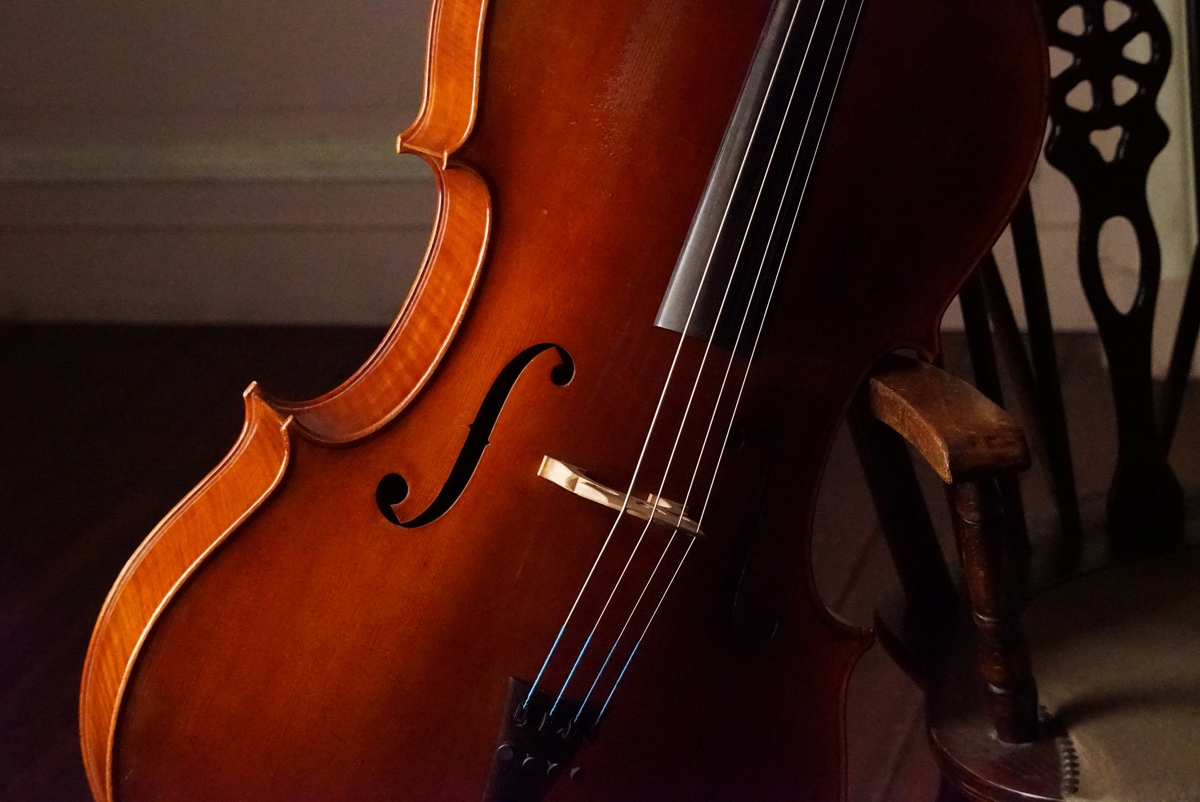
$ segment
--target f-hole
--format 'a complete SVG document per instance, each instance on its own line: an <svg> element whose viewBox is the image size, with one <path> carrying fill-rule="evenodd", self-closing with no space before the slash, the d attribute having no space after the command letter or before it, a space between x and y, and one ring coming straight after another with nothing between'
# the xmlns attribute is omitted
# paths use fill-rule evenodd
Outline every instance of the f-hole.
<svg viewBox="0 0 1200 802"><path fill-rule="evenodd" d="M778 620L762 600L748 601L748 597L753 596L756 582L761 585L762 580L748 576L755 548L762 545L762 520L769 488L775 473L776 456L771 442L754 429L748 429L739 424L732 431L726 450L726 454L734 454L748 448L752 449L739 459L755 466L754 479L743 490L747 504L745 516L737 530L721 590L720 607L723 617L734 640L742 647L759 646L773 636Z"/></svg>
<svg viewBox="0 0 1200 802"><path fill-rule="evenodd" d="M384 518L394 525L406 528L417 528L433 522L450 509L465 489L490 441L490 435L512 389L526 367L540 354L552 348L558 352L561 362L550 370L550 380L557 386L566 386L574 377L574 361L565 349L555 343L541 343L525 349L510 361L500 372L482 401L458 456L440 492L427 508L410 520L400 521L393 508L408 498L409 488L407 480L397 473L388 473L379 482L375 493L377 505Z"/></svg>

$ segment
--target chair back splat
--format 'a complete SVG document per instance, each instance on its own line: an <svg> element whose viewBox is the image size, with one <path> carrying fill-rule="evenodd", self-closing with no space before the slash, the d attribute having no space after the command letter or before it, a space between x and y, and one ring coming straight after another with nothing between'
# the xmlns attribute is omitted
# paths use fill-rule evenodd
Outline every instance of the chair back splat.
<svg viewBox="0 0 1200 802"><path fill-rule="evenodd" d="M1147 199L1146 184L1150 166L1168 142L1169 132L1155 105L1170 63L1171 45L1168 29L1153 0L1124 0L1131 14L1115 26L1106 17L1107 0L1048 0L1045 5L1050 44L1071 53L1075 60L1051 81L1051 132L1045 150L1047 161L1064 173L1075 187L1080 206L1078 256L1080 281L1095 318L1108 360L1117 417L1118 455L1107 503L1107 524L1114 548L1127 553L1148 553L1181 538L1184 514L1182 490L1168 462L1155 411L1151 371L1151 338L1161 273L1161 254ZM1104 224L1123 217L1134 229L1140 261L1137 293L1128 311L1121 312L1108 294L1101 271L1099 241ZM1112 89L1117 76L1127 76L1139 85L1133 96L1118 105ZM1085 81L1091 85L1092 105L1087 111L1071 106L1067 96ZM1062 16L1072 7L1082 8L1082 32L1068 31ZM1144 63L1129 47L1135 39L1148 42L1149 55ZM1102 152L1103 138L1118 135L1115 150Z"/></svg>

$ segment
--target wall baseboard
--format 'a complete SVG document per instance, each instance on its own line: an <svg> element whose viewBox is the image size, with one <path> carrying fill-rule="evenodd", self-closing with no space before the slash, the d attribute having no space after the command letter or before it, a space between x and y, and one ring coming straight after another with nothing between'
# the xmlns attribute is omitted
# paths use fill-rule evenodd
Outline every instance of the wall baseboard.
<svg viewBox="0 0 1200 802"><path fill-rule="evenodd" d="M48 147L0 145L0 320L20 321L176 323L254 323L384 325L391 321L406 295L429 242L436 188L430 168L414 156L398 157L387 142L314 140L223 142L144 146Z"/></svg>
<svg viewBox="0 0 1200 802"><path fill-rule="evenodd" d="M163 143L54 145L0 142L0 185L157 182L430 182L429 170L417 159L396 155L393 141L340 139L329 137L305 138L249 140L228 139L213 141Z"/></svg>
<svg viewBox="0 0 1200 802"><path fill-rule="evenodd" d="M0 320L163 323L182 322L385 325L391 321L408 290L427 246L436 198L432 171L419 158L395 155L391 142L326 138L115 145L50 146L0 142ZM1072 191L1061 176L1042 165L1033 185L1053 318L1059 330L1095 330L1095 325L1074 271L1076 233ZM1177 269L1164 271L1155 333L1154 364L1156 375L1164 375L1187 276ZM1105 277L1115 298L1132 297L1137 275L1119 242ZM995 249L1012 298L1019 298L1011 238L1006 233ZM956 303L943 322L947 330L962 328ZM1200 377L1200 355L1192 372ZM1023 325L1023 308L1014 304Z"/></svg>

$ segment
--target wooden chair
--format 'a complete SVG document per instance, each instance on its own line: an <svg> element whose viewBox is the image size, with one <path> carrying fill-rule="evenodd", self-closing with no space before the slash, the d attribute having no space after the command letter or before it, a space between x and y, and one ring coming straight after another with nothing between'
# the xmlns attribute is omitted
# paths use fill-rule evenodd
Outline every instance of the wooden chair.
<svg viewBox="0 0 1200 802"><path fill-rule="evenodd" d="M1123 558L1117 550L1091 552L1068 570L1056 561L1036 562L1008 485L1013 474L1030 464L1025 437L1013 419L976 389L928 364L896 359L871 380L851 415L851 425L901 580L901 590L877 611L880 641L925 691L929 741L945 777L944 799L1019 800L1101 799L1112 800L1200 800L1200 547L1166 546L1159 555ZM906 442L943 478L952 501L961 580L953 580L923 503Z"/></svg>
<svg viewBox="0 0 1200 802"><path fill-rule="evenodd" d="M960 294L976 388L915 360L892 359L871 379L851 413L851 427L902 587L876 613L880 640L925 692L929 741L943 773L944 800L1200 800L1200 548L1185 537L1183 492L1167 461L1200 323L1200 278L1194 264L1164 392L1156 405L1150 367L1150 342L1161 264L1145 191L1148 167L1166 142L1166 129L1154 106L1171 54L1166 28L1151 0L1122 0L1129 13L1125 22L1106 22L1106 0L1045 0L1050 43L1072 53L1074 62L1053 80L1047 159L1071 179L1080 200L1079 272L1106 353L1115 404L1118 454L1102 531L1087 531L1078 504L1036 229L1028 196L1017 208L1012 227L1030 339L1027 352L993 258L986 258ZM1117 216L1128 218L1137 234L1141 261L1139 291L1129 311L1119 313L1104 288L1097 245L1102 224ZM944 560L908 454L908 445L943 478L951 503L959 567L953 574ZM1030 464L1030 446L1049 467L1059 519L1051 538L1028 531L1015 474ZM1189 5L1193 128L1200 132L1200 59L1193 8ZM1004 389L1028 411L1030 443L1005 410L996 348L1008 369ZM1121 144L1108 160L1091 141L1095 131L1123 127ZM1066 96L1084 79L1092 85L1093 105L1088 111L1070 107ZM1149 36L1150 60L1132 63L1121 51L1134 36ZM1138 93L1119 106L1110 91L1116 74L1136 80ZM1082 9L1083 33L1063 30L1062 14L1077 4Z"/></svg>

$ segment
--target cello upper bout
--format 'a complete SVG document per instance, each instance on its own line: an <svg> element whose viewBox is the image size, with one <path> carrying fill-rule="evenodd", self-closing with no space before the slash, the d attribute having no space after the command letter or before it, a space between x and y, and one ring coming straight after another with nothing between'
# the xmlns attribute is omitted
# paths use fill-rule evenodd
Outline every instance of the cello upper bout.
<svg viewBox="0 0 1200 802"><path fill-rule="evenodd" d="M483 34L488 0L438 0L433 6L428 36L423 102L415 122L397 139L397 151L422 156L434 171L439 197L431 242L415 282L388 334L364 365L339 387L311 401L293 402L262 394L275 410L295 418L296 428L321 443L345 443L371 434L396 416L424 386L450 345L465 314L481 272L491 226L491 198L484 180L467 166L450 164L452 156L471 134L478 106Z"/></svg>

